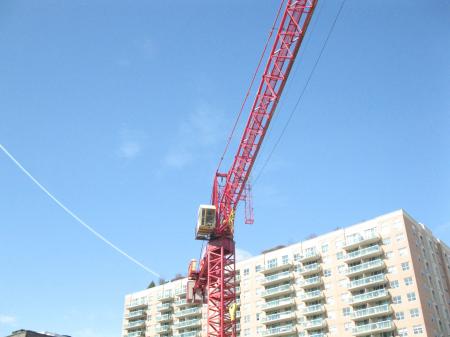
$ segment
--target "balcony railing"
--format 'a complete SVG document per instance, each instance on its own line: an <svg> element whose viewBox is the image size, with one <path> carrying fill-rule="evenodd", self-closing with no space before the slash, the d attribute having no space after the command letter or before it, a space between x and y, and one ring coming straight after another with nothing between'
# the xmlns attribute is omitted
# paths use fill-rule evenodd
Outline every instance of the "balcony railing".
<svg viewBox="0 0 450 337"><path fill-rule="evenodd" d="M326 326L327 324L326 320L322 318L317 318L319 319L309 320L311 321L306 321L303 325L305 330L314 329L318 329Z"/></svg>
<svg viewBox="0 0 450 337"><path fill-rule="evenodd" d="M349 289L352 290L368 286L380 284L385 283L387 282L386 278L384 274L379 274L371 276L362 278L363 279L354 280L349 283L348 286Z"/></svg>
<svg viewBox="0 0 450 337"><path fill-rule="evenodd" d="M195 308L191 308L179 311L175 313L175 317L181 317L193 315L200 314L202 313L201 308L197 307L193 307Z"/></svg>
<svg viewBox="0 0 450 337"><path fill-rule="evenodd" d="M381 305L367 308L359 310L354 311L352 314L352 318L355 319L362 319L370 317L378 316L387 314L392 312L391 306L388 304L383 304L385 305Z"/></svg>
<svg viewBox="0 0 450 337"><path fill-rule="evenodd" d="M155 328L155 331L158 333L162 332L166 332L171 331L171 326L169 325L162 325L164 326L159 326Z"/></svg>
<svg viewBox="0 0 450 337"><path fill-rule="evenodd" d="M201 331L189 331L191 332L187 332L179 334L173 335L173 337L201 337L202 334Z"/></svg>
<svg viewBox="0 0 450 337"><path fill-rule="evenodd" d="M145 334L145 332L143 331L134 331L136 332L131 332L126 335L126 337L137 337L144 336Z"/></svg>
<svg viewBox="0 0 450 337"><path fill-rule="evenodd" d="M293 275L291 271L286 271L279 273L268 276L267 276L262 280L262 284L265 285L272 284L281 281L285 280L290 279L294 276Z"/></svg>
<svg viewBox="0 0 450 337"><path fill-rule="evenodd" d="M303 313L304 315L308 315L317 314L325 311L325 306L322 304L317 304L315 305L307 306L303 308Z"/></svg>
<svg viewBox="0 0 450 337"><path fill-rule="evenodd" d="M353 296L350 301L350 304L358 304L366 302L377 301L390 297L388 290L384 289L378 289L380 290L376 290L361 294Z"/></svg>
<svg viewBox="0 0 450 337"><path fill-rule="evenodd" d="M137 320L139 321L135 321L129 322L129 324L127 326L128 329L133 328L144 326L145 326L145 320Z"/></svg>
<svg viewBox="0 0 450 337"><path fill-rule="evenodd" d="M365 325L356 326L353 330L353 335L357 336L383 332L390 331L395 329L395 325L394 324L391 320L386 320L388 321L383 321L374 323L370 323Z"/></svg>
<svg viewBox="0 0 450 337"><path fill-rule="evenodd" d="M322 284L322 280L320 276L316 276L310 278L304 279L300 282L300 286L304 288L308 287L317 286L321 284Z"/></svg>
<svg viewBox="0 0 450 337"><path fill-rule="evenodd" d="M260 271L264 274L265 274L273 272L280 270L284 270L289 269L293 267L293 263L291 262L288 262L279 264L277 263L268 265L267 264L263 270Z"/></svg>
<svg viewBox="0 0 450 337"><path fill-rule="evenodd" d="M166 315L162 315L156 316L156 321L159 322L167 321L172 320L172 315L170 314L164 314Z"/></svg>
<svg viewBox="0 0 450 337"><path fill-rule="evenodd" d="M290 284L287 284L279 286L272 288L270 288L266 290L261 293L261 297L267 297L280 295L284 293L288 293L294 291L294 289Z"/></svg>
<svg viewBox="0 0 450 337"><path fill-rule="evenodd" d="M282 313L272 314L265 317L262 320L263 323L268 323L272 324L273 323L291 319L291 320L296 318L295 312L284 312Z"/></svg>
<svg viewBox="0 0 450 337"><path fill-rule="evenodd" d="M321 267L319 263L312 263L314 264L305 265L299 270L300 274L305 275L314 273L318 273L321 269Z"/></svg>
<svg viewBox="0 0 450 337"><path fill-rule="evenodd" d="M126 317L131 318L133 318L146 315L146 310L138 310L136 311L132 311L127 314L126 313Z"/></svg>
<svg viewBox="0 0 450 337"><path fill-rule="evenodd" d="M138 302L133 302L128 304L127 307L128 308L135 308L148 306L148 303L145 301L140 301Z"/></svg>
<svg viewBox="0 0 450 337"><path fill-rule="evenodd" d="M172 307L172 303L165 303L157 305L157 310L160 311L166 311L171 309Z"/></svg>
<svg viewBox="0 0 450 337"><path fill-rule="evenodd" d="M302 262L312 261L320 258L320 253L316 251L311 251L306 253L305 253L300 256L299 260Z"/></svg>
<svg viewBox="0 0 450 337"><path fill-rule="evenodd" d="M361 258L370 257L378 255L382 253L382 249L379 245L375 245L366 248L357 250L349 253L344 257L344 261L347 262Z"/></svg>
<svg viewBox="0 0 450 337"><path fill-rule="evenodd" d="M176 329L180 329L189 327L201 325L201 319L195 318L197 319L192 319L176 323L174 326Z"/></svg>
<svg viewBox="0 0 450 337"><path fill-rule="evenodd" d="M304 301L314 300L323 297L323 292L320 290L314 290L316 291L306 292L301 295L301 299Z"/></svg>
<svg viewBox="0 0 450 337"><path fill-rule="evenodd" d="M350 276L370 271L379 270L385 268L385 264L383 260L379 259L371 261L356 265L348 268L346 272L346 276Z"/></svg>
<svg viewBox="0 0 450 337"><path fill-rule="evenodd" d="M262 309L265 310L271 310L277 308L285 307L295 305L295 299L291 298L283 298L285 299L280 299L267 302L266 303L262 305Z"/></svg>
<svg viewBox="0 0 450 337"><path fill-rule="evenodd" d="M268 337L269 336L280 336L298 332L297 331L295 325L283 325L285 326L281 326L264 330L262 332L262 336Z"/></svg>
<svg viewBox="0 0 450 337"><path fill-rule="evenodd" d="M359 234L348 238L343 248L346 249L351 249L363 244L367 244L371 243L376 242L380 240L380 236L376 233L372 233L364 235Z"/></svg>

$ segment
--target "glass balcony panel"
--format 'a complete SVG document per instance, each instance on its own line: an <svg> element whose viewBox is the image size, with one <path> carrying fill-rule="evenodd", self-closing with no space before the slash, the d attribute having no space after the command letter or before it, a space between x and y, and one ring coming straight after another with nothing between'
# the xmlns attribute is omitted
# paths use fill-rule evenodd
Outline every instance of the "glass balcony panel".
<svg viewBox="0 0 450 337"><path fill-rule="evenodd" d="M394 324L391 320L387 320L387 321L376 322L363 325L357 326L353 329L353 335L358 336L367 335L371 334L384 332L389 331L391 331L395 329L395 325Z"/></svg>

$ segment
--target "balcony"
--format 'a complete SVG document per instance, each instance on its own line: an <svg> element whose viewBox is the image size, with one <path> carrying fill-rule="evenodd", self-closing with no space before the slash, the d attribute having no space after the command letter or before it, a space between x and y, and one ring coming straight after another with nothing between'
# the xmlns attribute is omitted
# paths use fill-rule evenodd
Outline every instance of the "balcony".
<svg viewBox="0 0 450 337"><path fill-rule="evenodd" d="M145 320L140 320L136 321L128 322L130 323L126 326L127 330L139 328L145 327Z"/></svg>
<svg viewBox="0 0 450 337"><path fill-rule="evenodd" d="M303 263L312 261L320 259L321 255L316 251L311 251L313 252L308 252L301 255L299 259L299 261Z"/></svg>
<svg viewBox="0 0 450 337"><path fill-rule="evenodd" d="M348 289L351 290L355 290L366 287L379 285L387 283L386 275L382 274L378 274L371 276L367 277L356 280L351 281L348 285Z"/></svg>
<svg viewBox="0 0 450 337"><path fill-rule="evenodd" d="M147 312L145 311L147 310L138 310L136 311L132 311L127 314L126 315L127 318L136 318L145 316Z"/></svg>
<svg viewBox="0 0 450 337"><path fill-rule="evenodd" d="M186 294L187 290L186 286L183 286L185 287L175 289L175 295L180 296L182 296Z"/></svg>
<svg viewBox="0 0 450 337"><path fill-rule="evenodd" d="M174 301L174 296L170 293L168 294L166 294L159 297L158 298L159 301L164 302Z"/></svg>
<svg viewBox="0 0 450 337"><path fill-rule="evenodd" d="M364 245L366 245L377 242L381 239L379 235L375 233L371 233L373 234L364 235L360 235L360 234L347 239L347 241L343 248L346 250L350 250L358 247Z"/></svg>
<svg viewBox="0 0 450 337"><path fill-rule="evenodd" d="M261 297L266 298L268 298L283 295L288 294L294 292L294 289L292 285L288 284L286 284L272 288L270 288L266 290L261 293Z"/></svg>
<svg viewBox="0 0 450 337"><path fill-rule="evenodd" d="M372 246L362 249L351 252L345 255L344 260L344 262L349 263L357 260L363 258L369 258L378 256L382 255L383 251L381 247L378 245L374 245L376 246Z"/></svg>
<svg viewBox="0 0 450 337"><path fill-rule="evenodd" d="M192 319L179 322L175 324L174 323L174 328L179 329L189 328L201 326L201 319L197 318L196 319Z"/></svg>
<svg viewBox="0 0 450 337"><path fill-rule="evenodd" d="M359 264L359 265L352 266L347 269L346 274L349 277L353 276L367 272L371 272L384 269L385 268L385 264L383 260L379 259L375 260Z"/></svg>
<svg viewBox="0 0 450 337"><path fill-rule="evenodd" d="M127 308L131 309L135 309L145 307L149 306L148 305L148 303L146 302L139 301L141 302L133 302L128 304L127 307Z"/></svg>
<svg viewBox="0 0 450 337"><path fill-rule="evenodd" d="M389 292L385 289L378 289L380 290L371 291L366 293L355 295L351 298L350 304L355 305L355 304L359 304L367 302L378 301L386 299L390 297L390 296Z"/></svg>
<svg viewBox="0 0 450 337"><path fill-rule="evenodd" d="M305 279L304 279L300 282L300 286L304 288L305 289L313 287L316 287L322 284L323 284L322 278L319 276L315 276L317 277L313 277Z"/></svg>
<svg viewBox="0 0 450 337"><path fill-rule="evenodd" d="M197 307L193 307L195 308L191 308L179 311L175 313L175 317L179 318L182 317L187 317L201 314L202 312L201 308Z"/></svg>
<svg viewBox="0 0 450 337"><path fill-rule="evenodd" d="M172 310L172 303L163 303L156 306L157 310L157 311L162 312L166 312Z"/></svg>
<svg viewBox="0 0 450 337"><path fill-rule="evenodd" d="M170 325L163 325L161 326L157 326L155 329L155 331L156 333L167 332L171 331L172 329Z"/></svg>
<svg viewBox="0 0 450 337"><path fill-rule="evenodd" d="M325 306L322 304L315 304L317 305L312 305L304 307L303 310L303 314L304 316L315 315L325 312Z"/></svg>
<svg viewBox="0 0 450 337"><path fill-rule="evenodd" d="M308 334L308 337L328 337L328 334L321 332L318 333Z"/></svg>
<svg viewBox="0 0 450 337"><path fill-rule="evenodd" d="M327 322L326 320L322 318L311 320L304 323L303 322L303 326L305 330L310 330L319 329L323 328L327 326Z"/></svg>
<svg viewBox="0 0 450 337"><path fill-rule="evenodd" d="M262 310L266 311L283 308L290 307L296 304L295 299L291 298L285 298L283 299L275 300L267 302L266 303L262 305Z"/></svg>
<svg viewBox="0 0 450 337"><path fill-rule="evenodd" d="M156 316L156 321L159 322L167 322L172 320L173 319L171 314L166 314L164 315L160 315Z"/></svg>
<svg viewBox="0 0 450 337"><path fill-rule="evenodd" d="M320 299L324 297L324 293L320 290L316 290L314 291L306 292L301 295L301 297L302 301L306 302Z"/></svg>
<svg viewBox="0 0 450 337"><path fill-rule="evenodd" d="M381 316L385 315L390 314L392 313L392 309L390 305L388 304L383 304L385 305L381 305L367 308L354 311L352 314L352 319L354 320L365 319L373 317Z"/></svg>
<svg viewBox="0 0 450 337"><path fill-rule="evenodd" d="M304 276L307 275L318 273L321 271L321 267L320 264L316 263L312 263L314 264L305 265L300 269L299 273Z"/></svg>
<svg viewBox="0 0 450 337"><path fill-rule="evenodd" d="M189 331L191 332L187 332L179 334L173 335L173 337L201 337L202 335L201 331Z"/></svg>
<svg viewBox="0 0 450 337"><path fill-rule="evenodd" d="M145 332L143 331L135 331L137 332L132 332L125 335L127 337L136 337L145 336Z"/></svg>
<svg viewBox="0 0 450 337"><path fill-rule="evenodd" d="M262 319L262 323L265 324L272 324L286 321L296 319L296 315L295 312L282 312L284 313L280 313L268 315Z"/></svg>
<svg viewBox="0 0 450 337"><path fill-rule="evenodd" d="M283 272L267 276L262 280L262 285L266 286L274 284L278 282L280 282L290 280L294 277L293 273L290 271L285 271Z"/></svg>
<svg viewBox="0 0 450 337"><path fill-rule="evenodd" d="M367 325L356 326L353 330L353 335L356 336L360 336L372 334L385 332L392 331L396 328L395 327L394 323L390 320L386 321L379 322L366 324Z"/></svg>
<svg viewBox="0 0 450 337"><path fill-rule="evenodd" d="M280 264L276 264L266 265L265 269L260 271L262 272L260 273L266 274L273 273L279 271L292 269L293 265L293 263L292 262L288 262L286 263Z"/></svg>
<svg viewBox="0 0 450 337"><path fill-rule="evenodd" d="M297 333L297 330L295 325L284 325L286 326L282 326L268 329L262 331L262 336L267 337L279 336L283 336Z"/></svg>

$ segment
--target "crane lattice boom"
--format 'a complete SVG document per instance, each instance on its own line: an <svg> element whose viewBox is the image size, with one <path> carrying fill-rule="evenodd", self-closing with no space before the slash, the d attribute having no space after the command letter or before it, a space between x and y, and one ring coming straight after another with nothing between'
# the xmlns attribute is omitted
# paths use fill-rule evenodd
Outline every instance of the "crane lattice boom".
<svg viewBox="0 0 450 337"><path fill-rule="evenodd" d="M232 165L227 173L216 173L212 194L212 203L215 207L215 227L207 238L208 242L205 253L197 268L192 264L189 269L189 277L192 281L193 292L190 297L199 296L208 302L208 322L207 333L208 337L226 337L235 336L236 331L234 316L236 296L235 289L235 244L233 239L234 235L234 215L245 189L253 166L288 78L317 3L317 0L288 0L284 10L274 42L242 137Z"/></svg>

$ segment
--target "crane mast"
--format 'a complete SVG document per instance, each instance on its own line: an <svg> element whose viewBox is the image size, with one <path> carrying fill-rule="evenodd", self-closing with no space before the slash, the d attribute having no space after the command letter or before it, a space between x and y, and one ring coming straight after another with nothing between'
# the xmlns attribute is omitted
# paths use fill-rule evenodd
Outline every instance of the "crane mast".
<svg viewBox="0 0 450 337"><path fill-rule="evenodd" d="M196 238L208 241L205 252L198 266L195 260L191 261L188 274L188 295L190 300L206 302L208 307L207 321L207 337L226 337L235 336L236 332L235 320L236 302L235 286L236 282L235 262L234 220L236 210L246 188L251 171L279 101L312 16L318 0L287 0L284 9L268 60L266 65L236 154L230 169L225 173L216 172L214 179L210 205L200 207Z"/></svg>

